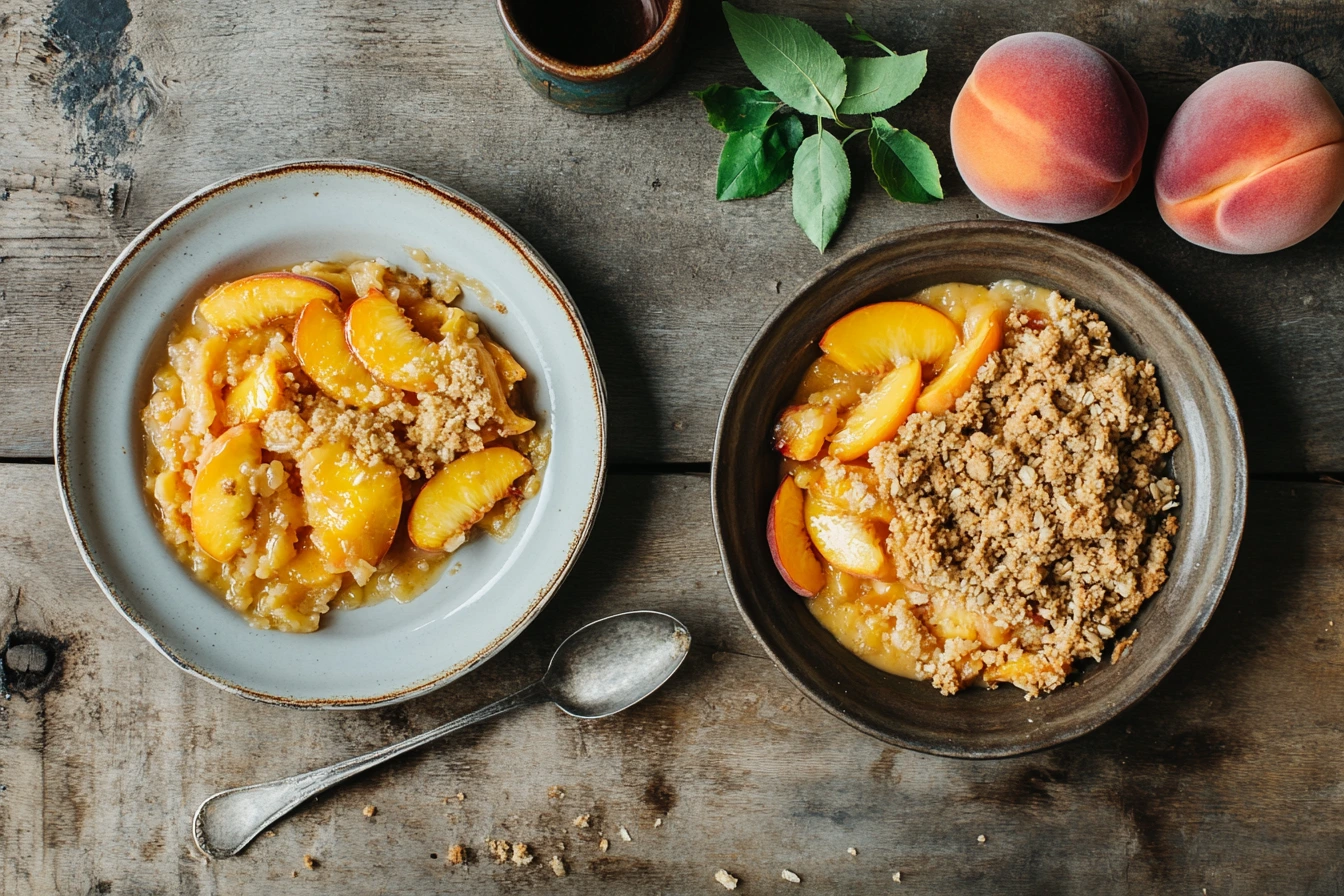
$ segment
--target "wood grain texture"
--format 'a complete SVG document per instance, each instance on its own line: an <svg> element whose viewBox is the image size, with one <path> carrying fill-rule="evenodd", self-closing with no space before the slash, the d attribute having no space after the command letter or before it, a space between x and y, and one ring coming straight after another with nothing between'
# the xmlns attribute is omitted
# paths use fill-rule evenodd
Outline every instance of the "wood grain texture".
<svg viewBox="0 0 1344 896"><path fill-rule="evenodd" d="M710 528L707 481L697 476L616 476L589 548L563 592L523 636L482 670L425 698L384 710L343 713L300 712L250 704L175 670L113 612L80 563L59 510L50 467L0 465L6 512L0 522L0 587L5 597L3 632L38 631L62 642L59 675L49 690L0 702L0 894L336 892L382 894L441 892L715 893L718 867L741 877L745 893L1193 893L1344 893L1344 727L1339 724L1344 662L1344 487L1261 483L1254 490L1242 562L1208 632L1151 696L1092 735L1046 752L1001 762L964 762L902 752L858 734L802 697L749 638L725 589ZM546 706L485 724L349 782L306 806L239 857L206 864L190 843L190 816L201 799L222 787L286 775L406 736L508 692L538 673L562 636L589 619L637 606L663 608L686 621L695 639L689 663L655 698L607 721L578 722ZM539 860L526 867L494 865L485 852L486 836L528 842ZM444 865L450 844L466 843L472 858L459 868ZM570 874L558 882L545 862L562 855ZM801 891L779 878L784 867L803 877ZM585 812L594 816L589 830L570 823Z"/></svg>
<svg viewBox="0 0 1344 896"><path fill-rule="evenodd" d="M51 9L32 0L9 0L0 15L0 240L0 457L48 456L56 374L77 313L114 254L142 227L186 193L238 171L292 157L355 156L416 170L455 186L500 214L539 248L573 290L593 334L611 392L614 459L627 462L706 462L723 390L741 352L766 316L822 263L789 215L787 190L754 202L715 203L714 169L721 142L688 92L714 82L750 83L713 2L696 0L684 66L660 98L627 114L589 118L560 110L533 94L512 68L490 3L334 0L134 3L118 18L125 0L58 0ZM929 207L888 201L869 175L858 175L851 212L828 258L893 228L990 215L955 177L946 133L951 103L980 51L994 40L1021 30L1058 29L1098 44L1126 63L1147 96L1153 120L1147 169L1171 113L1201 80L1232 64L1258 58L1287 58L1318 74L1336 97L1344 97L1344 8L1330 0L1212 0L1193 9L1175 0L1133 5L1094 2L987 4L979 0L868 0L849 9L876 34L903 49L930 49L926 84L892 116L929 141L943 163L948 200ZM1226 366L1245 415L1253 471L1344 470L1344 406L1337 349L1344 339L1344 217L1300 246L1266 257L1229 257L1187 245L1160 223L1147 177L1116 212L1066 229L1121 253L1161 282L1195 318ZM841 11L828 2L770 0L752 6L802 16L836 42L844 41ZM111 11L91 23L70 14L85 6Z"/></svg>

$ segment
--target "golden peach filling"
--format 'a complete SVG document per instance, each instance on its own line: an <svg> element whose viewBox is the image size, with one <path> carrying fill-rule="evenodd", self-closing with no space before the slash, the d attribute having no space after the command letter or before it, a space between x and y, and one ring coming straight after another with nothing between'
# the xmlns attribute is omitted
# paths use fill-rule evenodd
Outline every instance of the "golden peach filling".
<svg viewBox="0 0 1344 896"><path fill-rule="evenodd" d="M342 263L310 262L225 283L199 299L188 322L174 329L141 417L146 440L145 485L160 530L183 564L256 627L310 633L331 608L357 608L386 598L409 601L435 581L449 556L478 529L505 539L524 500L536 494L549 451L549 437L538 433L516 387L528 374L506 348L492 340L476 317L455 304L463 291L452 271L416 253L432 277L422 279L376 259Z"/></svg>
<svg viewBox="0 0 1344 896"><path fill-rule="evenodd" d="M1060 685L1079 656L1099 656L1100 647L1160 583L1174 521L1158 517L1174 503L1175 485L1157 473L1177 437L1158 401L1150 367L1111 352L1104 326L1050 290L1011 280L988 285L940 283L902 301L866 305L835 322L821 339L822 355L809 367L773 433L785 475L769 511L766 542L787 585L805 598L812 615L851 652L880 669L913 679L930 679L947 694L971 684L1014 683L1032 695ZM1094 563L1084 519L1038 504L1053 497L1067 507L1072 488L1097 487L1088 477L1089 464L1103 468L1118 457L1125 481L1104 480L1114 489L1138 488L1147 504L1140 509L1129 496L1116 499L1114 521L1129 541L1150 540L1130 557L1131 570L1086 566L1106 581L1106 600L1095 599L1091 572L1076 585L1094 611L1090 616L1049 595L1073 587L1072 561ZM1061 394L1052 399L1042 381L1022 386L1040 401L1004 402L1014 386L995 382L1005 365L996 359L1008 338L1014 352L1049 372ZM1031 450L1058 451L1038 434L1052 425L1076 440L1115 428L1138 447L1097 443L1095 459L1073 457L1068 471L1055 455L1030 456ZM1104 417L1083 376L1084 367L1057 369L1073 352L1097 365L1092 372L1118 388L1121 417L1145 403L1149 417L1100 422ZM1050 555L1049 587L1009 579L1012 569L1029 568L1033 550ZM1011 445L988 448L1002 433L974 432L990 406L1008 408L1023 419L989 418L989 429L1022 430ZM980 556L1015 539L1020 526L1023 558ZM1027 411L1051 415L1052 400L1071 410L1053 424L1025 418ZM1101 553L1117 534L1096 529ZM1006 487L994 479L1009 465L1014 472ZM1061 520L1077 529L1061 535L1050 531ZM967 506L962 492L976 495L982 506ZM963 566L933 568L953 556ZM1048 339L1038 338L1047 325L1059 330Z"/></svg>

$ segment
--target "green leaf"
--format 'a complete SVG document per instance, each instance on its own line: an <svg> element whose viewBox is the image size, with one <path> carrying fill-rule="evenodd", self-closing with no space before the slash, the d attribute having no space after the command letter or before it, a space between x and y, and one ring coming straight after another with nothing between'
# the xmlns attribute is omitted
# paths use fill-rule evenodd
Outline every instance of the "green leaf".
<svg viewBox="0 0 1344 896"><path fill-rule="evenodd" d="M897 55L889 48L875 38L861 26L857 24L850 13L846 13L845 17L847 22L850 27L849 37L854 40L864 42L869 42L880 48L888 54L893 56Z"/></svg>
<svg viewBox="0 0 1344 896"><path fill-rule="evenodd" d="M937 160L928 145L907 130L894 128L883 118L874 115L869 136L869 145L874 171L880 184L892 198L901 201L925 203L941 200L943 196Z"/></svg>
<svg viewBox="0 0 1344 896"><path fill-rule="evenodd" d="M788 177L792 167L794 154L803 139L802 123L796 115L790 115L782 121L749 130L734 131L730 133L720 156L715 196L721 201L749 198L765 195L777 189Z"/></svg>
<svg viewBox="0 0 1344 896"><path fill-rule="evenodd" d="M845 96L846 78L844 62L834 48L809 26L797 19L742 11L724 1L723 10L731 33L744 62L761 83L785 103L803 113L833 118L837 107Z"/></svg>
<svg viewBox="0 0 1344 896"><path fill-rule="evenodd" d="M735 88L716 84L692 95L702 100L710 124L718 130L729 133L763 127L780 104L779 98L768 91L751 88Z"/></svg>
<svg viewBox="0 0 1344 896"><path fill-rule="evenodd" d="M814 245L823 253L840 223L846 210L851 188L851 176L847 157L839 140L827 131L823 130L804 139L794 157L792 203L795 220Z"/></svg>
<svg viewBox="0 0 1344 896"><path fill-rule="evenodd" d="M901 102L917 89L925 76L927 50L902 56L892 55L881 57L848 57L844 59L847 71L847 95L837 110L843 114L860 114L881 112Z"/></svg>

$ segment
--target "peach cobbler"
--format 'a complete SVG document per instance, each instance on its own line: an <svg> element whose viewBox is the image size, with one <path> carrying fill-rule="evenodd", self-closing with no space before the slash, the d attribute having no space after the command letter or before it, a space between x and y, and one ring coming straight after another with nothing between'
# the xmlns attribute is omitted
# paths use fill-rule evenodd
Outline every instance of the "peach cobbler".
<svg viewBox="0 0 1344 896"><path fill-rule="evenodd" d="M518 387L528 374L507 349L492 339L476 316L458 306L463 278L414 249L410 255L431 274L422 279L378 259L345 263L311 262L250 276L215 287L197 302L188 321L173 330L141 417L146 438L145 485L162 534L184 564L254 626L292 632L313 632L330 607L353 608L385 599L410 600L433 582L448 556L478 528L504 538L524 499L535 494L550 446L525 411Z"/></svg>
<svg viewBox="0 0 1344 896"><path fill-rule="evenodd" d="M1081 659L1101 659L1103 648L1162 585L1176 527L1177 485L1168 474L1168 456L1180 439L1161 401L1153 366L1113 349L1107 324L1056 292L1011 280L985 286L943 283L904 300L864 306L834 322L820 341L822 356L810 366L775 428L775 447L784 456L783 479L770 508L767 540L779 571L792 589L807 598L810 612L850 651L884 671L931 682L947 695L970 685L1014 684L1033 696L1059 687ZM1139 633L1134 630L1114 644L1111 661L1117 661Z"/></svg>

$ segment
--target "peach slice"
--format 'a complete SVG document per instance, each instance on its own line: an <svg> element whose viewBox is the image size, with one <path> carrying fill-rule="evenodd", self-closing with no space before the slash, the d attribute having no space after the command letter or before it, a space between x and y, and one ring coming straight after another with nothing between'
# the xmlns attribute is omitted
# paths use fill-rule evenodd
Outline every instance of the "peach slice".
<svg viewBox="0 0 1344 896"><path fill-rule="evenodd" d="M518 414L510 406L508 400L512 384L508 384L502 379L496 364L495 357L479 337L474 337L471 343L476 352L480 369L486 385L491 394L496 416L498 420L497 436L504 437L518 435L533 429L536 421Z"/></svg>
<svg viewBox="0 0 1344 896"><path fill-rule="evenodd" d="M775 449L790 459L805 461L815 458L824 446L825 440L838 424L837 411L829 405L802 404L789 407L781 415L774 429Z"/></svg>
<svg viewBox="0 0 1344 896"><path fill-rule="evenodd" d="M829 454L840 460L847 461L864 456L876 445L893 437L913 410L920 393L922 369L919 360L910 360L888 373L848 414L841 429L832 436Z"/></svg>
<svg viewBox="0 0 1344 896"><path fill-rule="evenodd" d="M925 386L916 403L915 410L919 412L942 413L952 408L959 397L967 391L975 380L980 368L1002 344L1003 334L1003 313L996 309L985 314L980 318L970 339L957 349L950 358L947 366L939 375Z"/></svg>
<svg viewBox="0 0 1344 896"><path fill-rule="evenodd" d="M334 301L339 300L339 291L325 280L286 272L269 272L250 276L219 286L200 302L197 312L209 323L217 329L230 333L245 331L277 319L298 314L306 305L315 300Z"/></svg>
<svg viewBox="0 0 1344 896"><path fill-rule="evenodd" d="M377 382L350 350L345 337L345 326L339 313L326 301L314 301L305 306L297 321L293 336L294 349L301 367L319 388L329 396L348 405L366 409L376 406L371 395L382 391Z"/></svg>
<svg viewBox="0 0 1344 896"><path fill-rule="evenodd" d="M959 328L966 320L968 309L990 300L990 290L983 285L958 282L949 282L924 289L912 296L913 300L930 306L942 312Z"/></svg>
<svg viewBox="0 0 1344 896"><path fill-rule="evenodd" d="M509 494L515 481L532 469L531 463L519 452L507 447L493 447L459 457L435 474L421 491L412 508L408 522L408 531L413 544L425 551L452 551L461 546L469 529L485 517L494 505Z"/></svg>
<svg viewBox="0 0 1344 896"><path fill-rule="evenodd" d="M493 341L482 338L483 342L493 358L498 374L507 386L511 386L526 379L527 372L508 350Z"/></svg>
<svg viewBox="0 0 1344 896"><path fill-rule="evenodd" d="M366 465L344 444L330 443L312 449L303 456L299 466L307 522L312 528L310 539L333 571L351 571L361 584L390 547L400 520L402 501L400 475L394 467L381 461Z"/></svg>
<svg viewBox="0 0 1344 896"><path fill-rule="evenodd" d="M935 370L940 369L958 342L957 328L946 315L924 304L906 301L879 303L862 307L837 320L823 335L819 347L833 360L848 370L875 373L884 372L911 360L917 360Z"/></svg>
<svg viewBox="0 0 1344 896"><path fill-rule="evenodd" d="M387 385L413 392L429 392L435 389L442 370L443 357L438 345L418 333L397 304L380 292L372 289L366 296L353 304L348 311L345 324L346 339L355 356L376 379Z"/></svg>
<svg viewBox="0 0 1344 896"><path fill-rule="evenodd" d="M228 429L210 444L200 459L191 493L191 524L194 537L204 552L221 563L228 562L238 551L253 528L252 515L256 499L251 487L251 472L261 465L263 438L260 430L255 424L246 423Z"/></svg>
<svg viewBox="0 0 1344 896"><path fill-rule="evenodd" d="M822 355L809 368L795 396L795 401L819 404L829 404L840 410L847 408L858 402L864 393L872 388L876 378L872 375L847 370L826 355Z"/></svg>
<svg viewBox="0 0 1344 896"><path fill-rule="evenodd" d="M790 588L804 597L814 597L826 585L826 573L809 536L804 515L805 495L791 477L785 477L771 502L767 520L767 541L771 555L778 570Z"/></svg>
<svg viewBox="0 0 1344 896"><path fill-rule="evenodd" d="M228 392L224 404L224 422L230 426L248 422L258 422L270 412L278 409L283 402L284 393L277 361L273 355L267 355Z"/></svg>
<svg viewBox="0 0 1344 896"><path fill-rule="evenodd" d="M985 614L971 609L960 602L936 594L929 601L928 626L941 642L954 638L980 642L991 649L1006 644L1012 634L1010 629Z"/></svg>
<svg viewBox="0 0 1344 896"><path fill-rule="evenodd" d="M838 511L809 491L804 506L806 530L818 552L833 566L852 575L869 578L889 578L894 574L893 565L885 551L878 521L857 515Z"/></svg>

